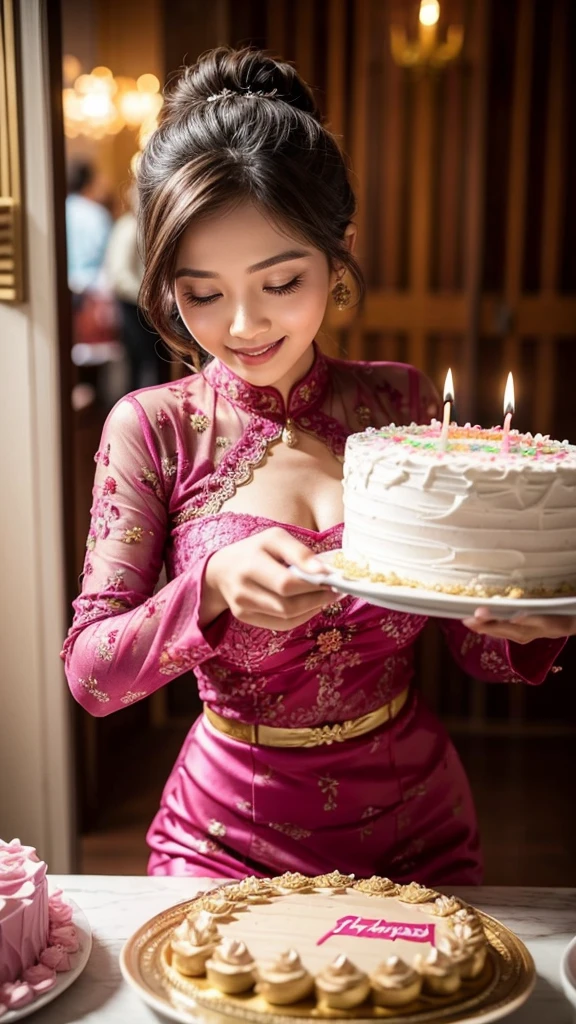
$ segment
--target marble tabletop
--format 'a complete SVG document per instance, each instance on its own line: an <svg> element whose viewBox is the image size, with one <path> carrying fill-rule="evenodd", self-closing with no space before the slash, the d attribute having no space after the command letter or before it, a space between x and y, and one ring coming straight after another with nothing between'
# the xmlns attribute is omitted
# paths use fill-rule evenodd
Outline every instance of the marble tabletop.
<svg viewBox="0 0 576 1024"><path fill-rule="evenodd" d="M30 1019L35 1024L116 1024L158 1022L162 1019L142 1002L121 976L118 960L122 944L148 919L179 901L192 897L200 890L218 884L216 880L111 876L51 876L52 885L60 888L83 909L90 923L93 934L93 947L87 966L71 987L50 1004L37 1010ZM576 1024L576 1015L561 990L559 967L562 952L576 932L576 889L480 887L453 889L454 893L507 925L525 942L535 961L538 976L535 989L527 1003L505 1019L511 1024Z"/></svg>

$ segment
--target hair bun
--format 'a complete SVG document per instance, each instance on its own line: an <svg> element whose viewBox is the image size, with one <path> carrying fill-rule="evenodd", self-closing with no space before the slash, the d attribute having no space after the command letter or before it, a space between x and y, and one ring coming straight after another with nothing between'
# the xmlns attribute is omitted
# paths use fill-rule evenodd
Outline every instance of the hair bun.
<svg viewBox="0 0 576 1024"><path fill-rule="evenodd" d="M164 118L175 119L190 109L190 105L206 102L222 95L231 94L232 100L235 95L258 94L273 94L274 101L281 100L319 120L319 113L311 90L290 64L272 57L263 51L250 48L238 49L220 47L210 51L201 57L195 65L184 68L167 94L164 109Z"/></svg>

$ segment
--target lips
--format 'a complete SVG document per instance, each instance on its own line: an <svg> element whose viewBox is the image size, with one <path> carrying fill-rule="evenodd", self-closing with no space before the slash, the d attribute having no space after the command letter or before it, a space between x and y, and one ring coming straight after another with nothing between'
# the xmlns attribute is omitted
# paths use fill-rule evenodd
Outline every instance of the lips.
<svg viewBox="0 0 576 1024"><path fill-rule="evenodd" d="M264 345L257 347L245 349L234 349L235 354L251 356L257 356L262 355L280 343L284 339L282 338Z"/></svg>
<svg viewBox="0 0 576 1024"><path fill-rule="evenodd" d="M285 336L276 341L244 349L229 349L238 360L247 367L254 367L265 363L274 358L285 340Z"/></svg>

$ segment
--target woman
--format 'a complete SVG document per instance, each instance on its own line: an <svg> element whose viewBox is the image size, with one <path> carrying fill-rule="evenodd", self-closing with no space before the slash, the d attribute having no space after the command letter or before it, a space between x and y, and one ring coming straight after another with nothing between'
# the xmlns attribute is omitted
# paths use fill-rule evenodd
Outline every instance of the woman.
<svg viewBox="0 0 576 1024"><path fill-rule="evenodd" d="M432 384L413 366L383 363L351 363L326 358L313 342L331 296L342 307L351 295L341 279L347 270L361 291L361 273L353 255L355 202L337 144L319 120L311 93L291 67L257 52L219 49L185 71L166 101L163 121L148 145L139 167L140 213L147 261L141 298L149 320L176 351L205 368L182 381L137 392L119 403L108 419L99 453L83 589L65 651L68 677L74 696L93 714L107 714L145 696L188 669L194 669L206 711L192 728L174 767L149 834L151 873L239 877L296 870L314 875L334 868L440 885L480 882L481 862L473 805L462 767L445 731L411 689L413 646L426 618L391 612L298 580L287 567L316 568L314 554L340 547L342 531L342 458L346 436L366 426L429 420L439 409ZM446 622L443 629L456 659L476 678L542 683L574 621L527 619L522 623L493 623L481 610L470 623ZM158 594L152 593L165 559L169 582ZM353 739L336 727L353 720Z"/></svg>

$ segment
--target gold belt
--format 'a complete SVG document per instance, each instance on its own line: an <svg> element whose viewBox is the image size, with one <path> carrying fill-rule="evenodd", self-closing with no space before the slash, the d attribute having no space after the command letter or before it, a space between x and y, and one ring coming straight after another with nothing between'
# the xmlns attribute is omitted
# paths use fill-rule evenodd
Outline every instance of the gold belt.
<svg viewBox="0 0 576 1024"><path fill-rule="evenodd" d="M242 742L264 746L285 747L311 747L354 739L375 729L386 722L394 719L405 705L409 692L408 687L388 703L365 715L339 723L309 728L283 728L257 724L250 724L223 717L204 703L204 714L209 723L217 730Z"/></svg>

